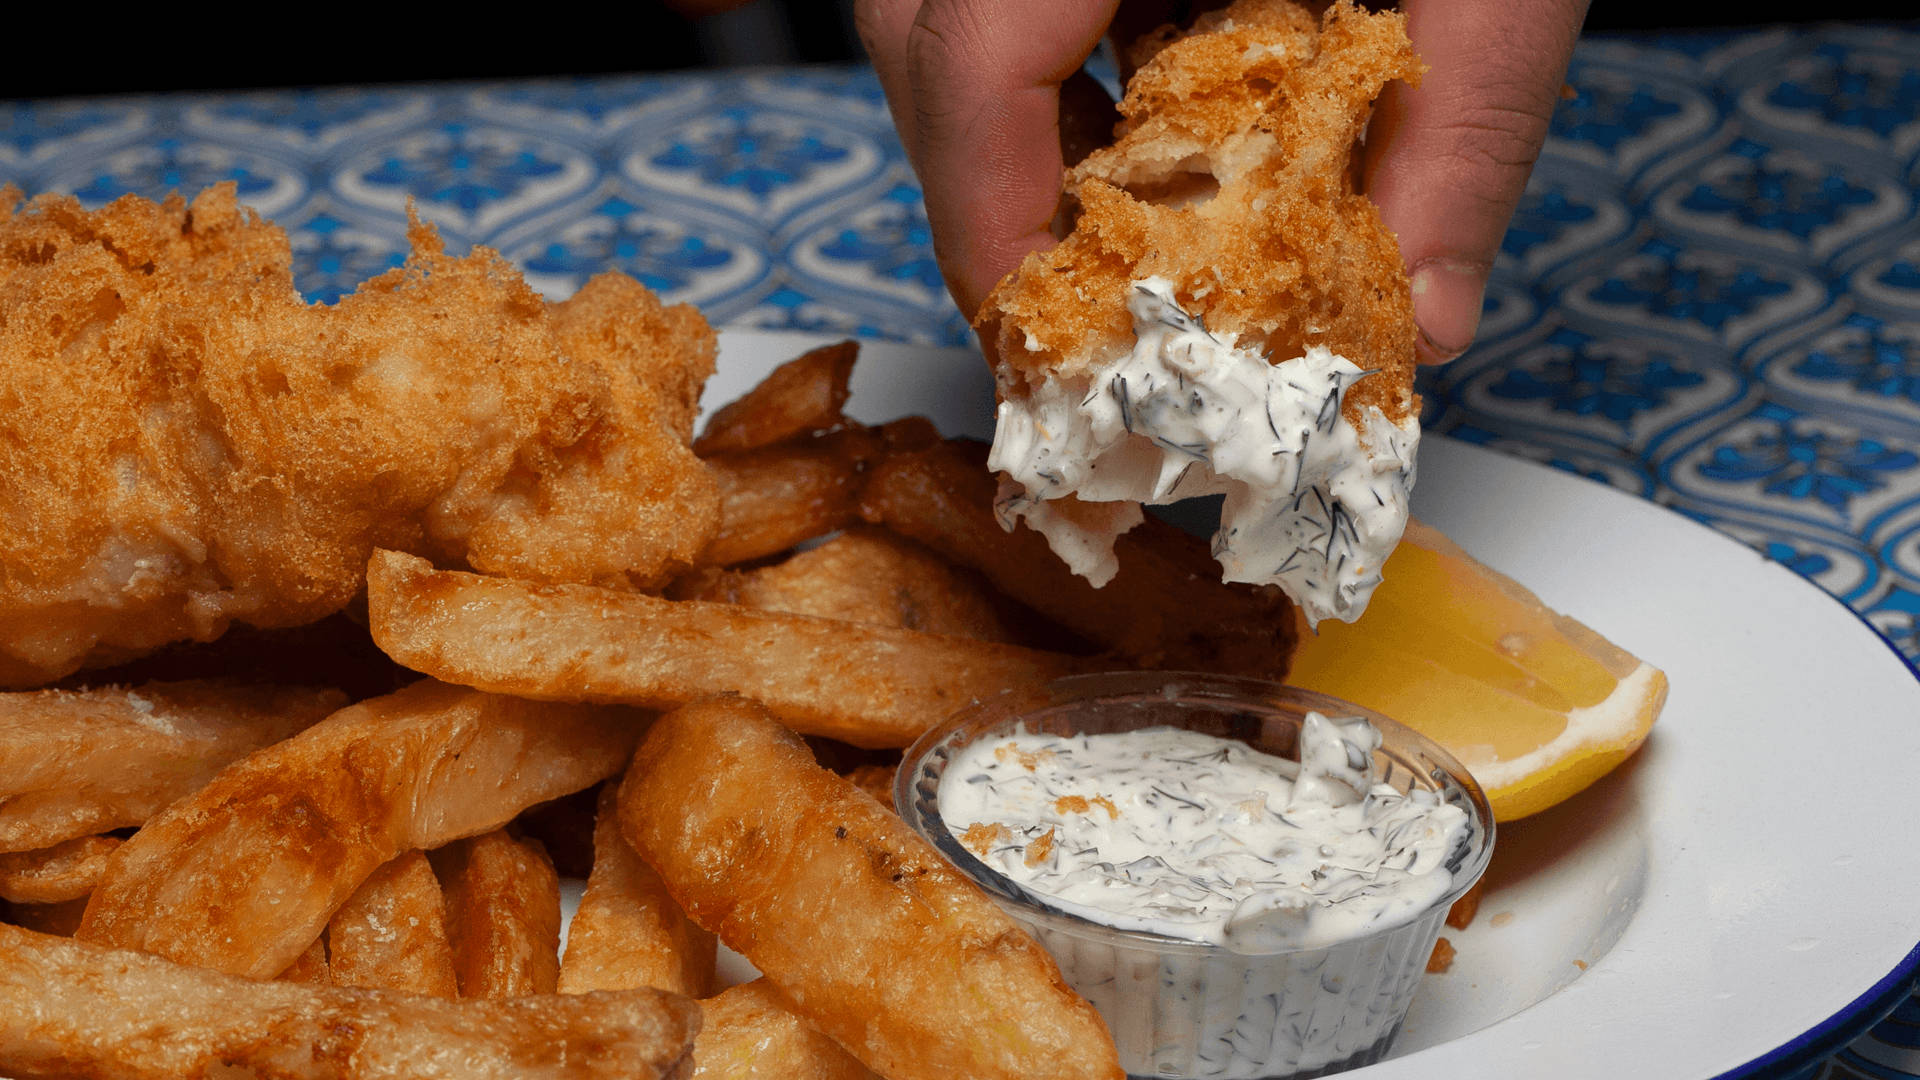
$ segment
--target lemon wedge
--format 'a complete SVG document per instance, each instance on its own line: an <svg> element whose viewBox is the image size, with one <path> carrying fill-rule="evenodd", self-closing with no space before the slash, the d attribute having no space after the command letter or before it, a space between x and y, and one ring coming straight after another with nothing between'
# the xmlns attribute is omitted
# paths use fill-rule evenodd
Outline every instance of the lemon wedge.
<svg viewBox="0 0 1920 1080"><path fill-rule="evenodd" d="M1628 758L1644 741L1668 694L1665 675L1571 618L1552 612L1523 586L1475 560L1436 529L1414 520L1383 570L1383 579L1366 614L1355 624L1322 622L1316 635L1303 627L1289 682L1361 704L1421 731L1456 755L1484 788L1498 820L1514 820L1547 809L1582 790Z"/></svg>

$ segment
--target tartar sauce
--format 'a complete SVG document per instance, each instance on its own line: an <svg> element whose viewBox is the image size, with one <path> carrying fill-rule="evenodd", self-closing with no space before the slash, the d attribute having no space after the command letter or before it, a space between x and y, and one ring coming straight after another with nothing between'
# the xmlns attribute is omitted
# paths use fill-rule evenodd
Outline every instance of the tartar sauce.
<svg viewBox="0 0 1920 1080"><path fill-rule="evenodd" d="M1225 495L1214 551L1227 581L1280 585L1313 623L1328 616L1350 621L1362 614L1407 521L1419 431L1416 417L1398 425L1370 406L1357 427L1342 414L1343 393L1368 372L1321 346L1276 364L1253 350L1236 348L1234 335L1211 331L1176 302L1170 281L1153 276L1131 284L1128 301L1137 339L1131 352L1091 377L1047 378L1024 394L1003 394L989 466L1006 476L998 511L1008 529L1024 517L1074 570L1100 586L1113 576L1112 538L1140 520L1137 508L1106 515L1096 536L1084 517L1060 513L1047 503L1070 494L1091 503L1163 504L1208 493Z"/></svg>
<svg viewBox="0 0 1920 1080"><path fill-rule="evenodd" d="M1300 735L1301 764L1263 753L1238 742L1166 726L1112 734L1062 736L1023 732L976 740L950 761L938 791L939 812L950 830L986 864L1055 907L1111 927L1223 945L1235 952L1259 953L1324 947L1411 920L1444 896L1453 882L1446 860L1468 833L1466 812L1420 789L1408 795L1372 778L1379 733L1362 718L1335 720L1310 712Z"/></svg>

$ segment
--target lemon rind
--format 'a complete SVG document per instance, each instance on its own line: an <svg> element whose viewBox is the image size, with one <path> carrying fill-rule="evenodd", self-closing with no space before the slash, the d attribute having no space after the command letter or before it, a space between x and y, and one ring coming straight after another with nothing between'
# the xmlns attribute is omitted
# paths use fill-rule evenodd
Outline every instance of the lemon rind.
<svg viewBox="0 0 1920 1080"><path fill-rule="evenodd" d="M1665 674L1643 660L1600 702L1567 711L1565 728L1554 739L1516 758L1468 765L1469 770L1487 793L1498 817L1509 821L1554 805L1587 786L1632 753L1646 737L1668 694ZM1565 769L1565 765L1589 761L1598 768ZM1562 785L1578 780L1568 791ZM1510 805L1506 813L1502 813L1502 803Z"/></svg>

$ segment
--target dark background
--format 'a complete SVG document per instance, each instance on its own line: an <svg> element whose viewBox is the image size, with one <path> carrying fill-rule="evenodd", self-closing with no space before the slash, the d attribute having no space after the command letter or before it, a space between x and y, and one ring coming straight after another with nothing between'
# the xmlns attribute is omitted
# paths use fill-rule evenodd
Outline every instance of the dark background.
<svg viewBox="0 0 1920 1080"><path fill-rule="evenodd" d="M73 19L88 25L40 29L14 22L8 63L0 66L0 99L233 88L522 77L861 60L849 0L645 0L607 8L561 3L497 8L475 4L429 15L371 5L287 5L277 17L238 11L153 9L141 15L84 12ZM1831 20L1914 20L1914 0L1830 0L1800 4L1619 0L1594 0L1587 24L1588 32L1676 30ZM688 12L731 4L732 9L704 15Z"/></svg>

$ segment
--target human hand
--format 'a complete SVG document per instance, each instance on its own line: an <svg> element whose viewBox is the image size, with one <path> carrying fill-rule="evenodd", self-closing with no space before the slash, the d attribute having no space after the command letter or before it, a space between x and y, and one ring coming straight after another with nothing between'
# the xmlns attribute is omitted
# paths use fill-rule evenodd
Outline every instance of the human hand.
<svg viewBox="0 0 1920 1080"><path fill-rule="evenodd" d="M1078 117L1103 113L1106 129L1116 119L1110 98L1080 69L1112 21L1120 0L856 0L856 24L884 89L894 122L923 187L937 260L957 305L971 319L992 287L1030 251L1050 246L1056 239L1048 229L1058 208L1064 163L1060 146L1063 115L1070 128ZM1111 130L1102 130L1097 143L1109 141Z"/></svg>
<svg viewBox="0 0 1920 1080"><path fill-rule="evenodd" d="M1151 28L1170 5L1109 0L857 0L858 24L910 158L923 184L937 258L956 302L971 317L993 287L1027 252L1050 246L1065 159L1060 145L1078 142L1090 116L1109 128L1114 118L1106 98L1079 68L1118 15L1116 30ZM1410 38L1430 69L1419 90L1392 84L1377 106L1362 156L1362 185L1396 234L1412 281L1421 361L1442 362L1465 350L1477 327L1487 275L1547 131L1588 0L1404 0Z"/></svg>
<svg viewBox="0 0 1920 1080"><path fill-rule="evenodd" d="M1409 37L1429 69L1417 91L1397 82L1387 87L1371 119L1362 160L1362 186L1397 239L1412 282L1419 360L1430 364L1453 359L1473 343L1488 275L1547 133L1589 0L1405 0Z"/></svg>

